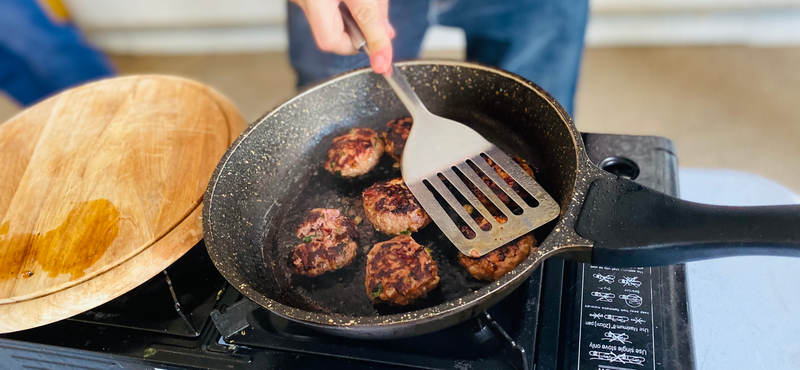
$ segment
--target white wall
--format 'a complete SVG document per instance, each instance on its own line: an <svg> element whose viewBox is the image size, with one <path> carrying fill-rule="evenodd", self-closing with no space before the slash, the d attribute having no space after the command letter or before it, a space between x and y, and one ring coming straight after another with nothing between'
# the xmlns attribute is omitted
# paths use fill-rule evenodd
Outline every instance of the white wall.
<svg viewBox="0 0 800 370"><path fill-rule="evenodd" d="M796 0L591 0L592 12L596 14L617 13L642 13L675 12L718 11L739 11L794 8L800 7L800 1Z"/></svg>
<svg viewBox="0 0 800 370"><path fill-rule="evenodd" d="M96 30L112 30L165 28L230 27L278 25L285 23L286 0L136 0L132 1L120 0L64 0L74 18L85 28Z"/></svg>
<svg viewBox="0 0 800 370"><path fill-rule="evenodd" d="M165 54L247 52L281 50L286 47L285 16L285 0L66 0L74 19L85 29L93 41L108 51L127 54ZM705 45L736 44L759 45L800 45L800 0L591 0L592 15L587 32L587 45L592 46ZM423 49L457 49L463 47L464 36L457 30L436 28L426 37Z"/></svg>

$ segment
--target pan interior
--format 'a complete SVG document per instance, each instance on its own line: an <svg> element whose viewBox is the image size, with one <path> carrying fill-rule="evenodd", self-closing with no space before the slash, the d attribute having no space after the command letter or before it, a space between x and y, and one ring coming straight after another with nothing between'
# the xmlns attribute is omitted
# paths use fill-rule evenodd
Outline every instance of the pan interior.
<svg viewBox="0 0 800 370"><path fill-rule="evenodd" d="M354 127L367 127L382 131L389 120L407 116L405 109L383 79L365 70L344 75L306 92L262 118L231 148L218 173L207 215L213 242L210 250L229 281L254 293L248 298L265 305L271 300L304 312L362 317L412 311L460 299L467 301L486 283L473 279L457 261L458 250L449 243L434 224L413 235L416 241L430 248L439 267L440 283L427 297L410 306L372 305L364 287L366 254L374 244L391 238L374 230L364 215L360 194L363 189L380 180L401 176L399 169L392 166L393 160L385 155L377 168L362 178L341 180L322 169L325 154L334 137ZM571 198L577 163L572 133L556 109L537 91L515 79L483 68L454 65L416 63L402 67L411 84L432 112L471 126L508 153L526 159L536 171L537 181L565 208ZM353 263L338 271L313 278L291 275L288 255L299 242L293 233L306 210L319 207L336 208L351 216L361 216L364 221L358 227L359 252ZM542 241L553 228L552 223L535 231L537 240Z"/></svg>

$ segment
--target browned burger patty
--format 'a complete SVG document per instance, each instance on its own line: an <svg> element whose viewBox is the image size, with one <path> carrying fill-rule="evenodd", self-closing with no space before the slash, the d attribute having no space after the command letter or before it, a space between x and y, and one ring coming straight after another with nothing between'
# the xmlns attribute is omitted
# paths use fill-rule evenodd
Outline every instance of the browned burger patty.
<svg viewBox="0 0 800 370"><path fill-rule="evenodd" d="M316 208L307 212L302 222L298 227L296 234L298 238L302 238L304 242L309 242L313 240L322 240L330 238L338 239L343 237L348 238L353 238L356 234L356 230L355 223L344 215L337 209Z"/></svg>
<svg viewBox="0 0 800 370"><path fill-rule="evenodd" d="M376 244L367 255L366 278L365 284L367 293L373 302L386 302L398 305L406 305L421 297L425 297L427 293L435 288L440 280L438 276L438 268L429 251L414 241L410 236L400 235L388 241Z"/></svg>
<svg viewBox="0 0 800 370"><path fill-rule="evenodd" d="M515 268L518 264L525 260L533 249L536 248L536 241L532 234L529 233L481 257L477 258L470 257L461 253L458 254L459 263L466 268L471 275L477 279L481 280L492 281L496 280ZM482 218L480 218L477 225L486 231L485 225L489 225L489 222ZM461 230L466 234L470 234L474 237L475 233L466 226Z"/></svg>
<svg viewBox="0 0 800 370"><path fill-rule="evenodd" d="M339 210L317 208L307 212L295 235L303 241L295 248L290 256L294 273L314 277L327 272L339 269L351 263L357 252L357 245L352 238L356 236L356 231L354 222L341 214Z"/></svg>
<svg viewBox="0 0 800 370"><path fill-rule="evenodd" d="M328 239L299 244L292 252L292 261L295 273L313 277L342 268L351 263L356 255L357 250L357 246L356 242L349 238L345 238L338 240Z"/></svg>
<svg viewBox="0 0 800 370"><path fill-rule="evenodd" d="M385 151L399 163L413 122L412 117L403 117L405 118L395 119L386 124L387 130L382 133L385 143Z"/></svg>
<svg viewBox="0 0 800 370"><path fill-rule="evenodd" d="M388 235L410 234L417 231L430 223L431 219L422 208L404 182L402 178L397 178L376 183L362 192L364 209L367 217L376 229Z"/></svg>
<svg viewBox="0 0 800 370"><path fill-rule="evenodd" d="M353 128L346 134L336 137L327 153L327 159L324 165L325 169L336 176L347 177L353 177L365 174L374 168L378 163L384 152L384 144L378 133L371 129L367 128Z"/></svg>

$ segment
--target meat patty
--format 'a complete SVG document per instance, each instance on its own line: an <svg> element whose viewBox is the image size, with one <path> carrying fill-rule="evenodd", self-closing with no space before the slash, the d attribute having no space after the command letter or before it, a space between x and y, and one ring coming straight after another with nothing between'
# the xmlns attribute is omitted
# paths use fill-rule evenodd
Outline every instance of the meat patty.
<svg viewBox="0 0 800 370"><path fill-rule="evenodd" d="M296 235L307 243L316 240L321 241L325 239L330 239L351 238L356 236L356 230L355 223L344 215L337 209L332 209L316 208L307 212L302 222L298 227Z"/></svg>
<svg viewBox="0 0 800 370"><path fill-rule="evenodd" d="M536 241L531 232L479 258L475 258L459 253L458 258L460 264L465 267L472 276L480 280L493 281L498 279L513 269L520 263L525 260L533 249L536 248ZM487 229L483 226L490 223L481 217L478 221L478 226L485 230ZM468 227L464 226L461 230L466 234L476 235Z"/></svg>
<svg viewBox="0 0 800 370"><path fill-rule="evenodd" d="M353 261L357 253L357 246L356 242L349 238L343 238L338 240L334 239L315 240L305 243L299 244L293 251L291 257L295 273L313 277L345 267Z"/></svg>
<svg viewBox="0 0 800 370"><path fill-rule="evenodd" d="M353 128L346 134L336 137L327 153L327 159L324 165L325 169L336 176L345 177L353 177L365 174L374 168L378 163L384 152L384 144L378 133L369 128Z"/></svg>
<svg viewBox="0 0 800 370"><path fill-rule="evenodd" d="M411 117L405 117L390 121L386 124L387 130L382 133L385 144L385 151L388 154L398 162L400 162L402 155L413 121Z"/></svg>
<svg viewBox="0 0 800 370"><path fill-rule="evenodd" d="M312 277L341 268L351 263L357 252L357 244L352 238L356 236L356 230L354 222L340 213L338 209L329 209L317 208L307 212L302 222L298 227L296 235L302 239L302 243L295 247L290 257L294 273Z"/></svg>
<svg viewBox="0 0 800 370"><path fill-rule="evenodd" d="M388 235L410 234L417 231L430 223L430 217L422 208L404 182L402 178L396 178L379 182L362 191L364 209L367 217L376 229Z"/></svg>
<svg viewBox="0 0 800 370"><path fill-rule="evenodd" d="M398 305L406 305L426 295L437 286L440 279L438 275L438 268L429 251L414 241L410 236L402 235L385 242L378 243L372 248L367 257L365 286L367 294L374 303L386 302Z"/></svg>

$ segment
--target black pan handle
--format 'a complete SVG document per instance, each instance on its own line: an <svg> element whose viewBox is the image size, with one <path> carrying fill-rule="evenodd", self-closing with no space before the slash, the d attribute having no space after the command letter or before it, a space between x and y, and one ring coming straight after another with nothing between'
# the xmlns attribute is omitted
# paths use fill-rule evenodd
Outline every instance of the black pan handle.
<svg viewBox="0 0 800 370"><path fill-rule="evenodd" d="M685 201L653 190L623 178L602 178L592 182L576 225L576 231L582 236L595 242L592 252L592 264L625 267L660 266L698 260L745 255L800 256L800 205L745 207L714 206Z"/></svg>

